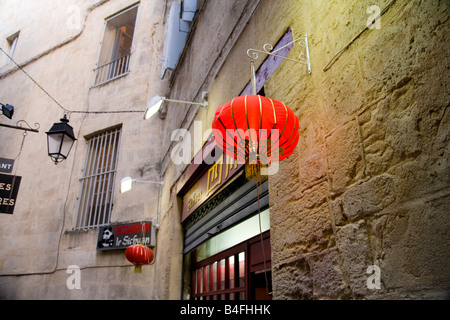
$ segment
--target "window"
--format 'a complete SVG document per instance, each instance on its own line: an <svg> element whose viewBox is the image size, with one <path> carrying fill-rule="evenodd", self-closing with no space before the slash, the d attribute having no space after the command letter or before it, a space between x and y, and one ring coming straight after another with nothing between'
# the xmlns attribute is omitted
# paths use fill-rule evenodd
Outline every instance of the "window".
<svg viewBox="0 0 450 320"><path fill-rule="evenodd" d="M99 134L94 135L87 140L87 152L81 180L81 186L79 195L74 230L88 229L109 224L111 212L113 207L113 197L114 185L120 141L121 127L116 127Z"/></svg>
<svg viewBox="0 0 450 320"><path fill-rule="evenodd" d="M17 44L20 31L17 32L7 38L7 43L9 52L8 53L9 57L7 57L6 65L7 63L8 65L11 61L12 56L13 57L15 49Z"/></svg>
<svg viewBox="0 0 450 320"><path fill-rule="evenodd" d="M271 300L271 259L270 234L268 231L244 242L201 261L198 255L199 251L195 249L192 254L191 297L192 300ZM262 252L262 244L265 248L264 255Z"/></svg>
<svg viewBox="0 0 450 320"><path fill-rule="evenodd" d="M138 9L138 4L131 7L105 20L105 28L103 41L99 59L98 66L95 70L95 81L94 86L99 85L127 74L129 71L129 66L131 54L136 20Z"/></svg>
<svg viewBox="0 0 450 320"><path fill-rule="evenodd" d="M264 272L270 270L271 253L270 244L270 224L269 209L262 211L261 216L257 214L222 232L210 238L195 249L192 253L192 259L193 265L192 269L191 298L197 300L243 300L272 299L266 292L266 283L270 277L265 277ZM265 253L262 252L260 232L263 233ZM258 222L261 217L261 228Z"/></svg>
<svg viewBox="0 0 450 320"><path fill-rule="evenodd" d="M192 298L195 300L246 300L247 288L248 287L246 262L247 258L247 245L243 244L215 256L211 259L206 260L201 263L196 263L194 267L192 290Z"/></svg>

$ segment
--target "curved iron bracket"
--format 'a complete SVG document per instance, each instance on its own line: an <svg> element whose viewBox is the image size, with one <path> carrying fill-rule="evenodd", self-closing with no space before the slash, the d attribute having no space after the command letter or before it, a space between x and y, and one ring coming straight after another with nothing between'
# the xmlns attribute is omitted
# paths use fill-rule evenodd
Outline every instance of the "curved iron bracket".
<svg viewBox="0 0 450 320"><path fill-rule="evenodd" d="M310 54L309 49L308 36L304 34L304 36L294 40L293 41L274 51L273 51L273 46L270 44L266 44L263 46L263 50L251 49L247 49L247 54L252 62L258 59L259 57L258 53L261 53L270 55L301 64L307 65L308 69L308 73L311 74ZM296 43L301 47L305 51L299 54L298 59L293 59L284 57L276 54L277 52L294 43Z"/></svg>
<svg viewBox="0 0 450 320"><path fill-rule="evenodd" d="M39 131L40 125L41 124L37 123L34 124L35 128L33 128L24 120L19 120L16 124L16 126L9 125L1 123L0 122L0 126L10 128L15 129L32 132L38 133ZM22 126L25 125L26 125L26 127Z"/></svg>

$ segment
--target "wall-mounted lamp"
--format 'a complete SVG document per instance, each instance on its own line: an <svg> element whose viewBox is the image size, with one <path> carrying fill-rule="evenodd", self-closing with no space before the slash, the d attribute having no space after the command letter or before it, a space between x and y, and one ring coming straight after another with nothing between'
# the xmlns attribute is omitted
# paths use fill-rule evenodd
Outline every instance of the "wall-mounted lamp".
<svg viewBox="0 0 450 320"><path fill-rule="evenodd" d="M14 113L14 108L13 106L8 104L5 105L1 103L0 104L2 108L2 112L7 118L12 119L12 117Z"/></svg>
<svg viewBox="0 0 450 320"><path fill-rule="evenodd" d="M203 102L199 103L195 102L183 101L178 100L168 99L164 97L156 96L151 99L148 103L144 114L144 120L147 120L151 118L157 113L159 112L160 118L163 119L165 118L165 114L160 111L163 109L164 102L172 102L176 103L194 105L198 105L206 109L208 107L208 103L207 98L208 98L208 94L207 92L203 92L202 94L202 98Z"/></svg>
<svg viewBox="0 0 450 320"><path fill-rule="evenodd" d="M120 191L120 193L124 193L131 190L133 184L136 183L159 184L162 185L163 183L164 182L146 181L142 181L134 179L130 177L126 177L121 180Z"/></svg>

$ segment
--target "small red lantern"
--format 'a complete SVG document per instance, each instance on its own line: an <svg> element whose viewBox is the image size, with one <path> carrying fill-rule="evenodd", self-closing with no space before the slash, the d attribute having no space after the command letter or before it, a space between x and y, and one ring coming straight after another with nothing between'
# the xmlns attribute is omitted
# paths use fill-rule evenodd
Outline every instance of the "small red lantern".
<svg viewBox="0 0 450 320"><path fill-rule="evenodd" d="M247 95L236 97L231 101L217 109L212 125L213 131L217 145L227 154L239 162L254 165L268 164L272 162L283 160L292 154L299 140L299 120L292 110L279 101L258 95Z"/></svg>
<svg viewBox="0 0 450 320"><path fill-rule="evenodd" d="M125 255L128 260L135 265L135 272L137 273L141 273L141 266L144 265L151 263L153 261L154 255L152 250L146 246L142 244L135 244L137 245L132 245L127 248L125 252Z"/></svg>

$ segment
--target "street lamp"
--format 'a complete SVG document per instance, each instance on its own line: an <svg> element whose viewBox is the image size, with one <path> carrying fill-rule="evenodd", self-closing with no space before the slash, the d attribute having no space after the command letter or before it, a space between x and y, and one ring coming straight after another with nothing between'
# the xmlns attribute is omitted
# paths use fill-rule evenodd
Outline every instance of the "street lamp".
<svg viewBox="0 0 450 320"><path fill-rule="evenodd" d="M69 125L69 121L65 114L64 117L60 119L61 123L54 123L50 130L46 132L47 136L48 148L48 154L51 158L54 161L55 165L67 158L75 140L77 140L74 135L73 128Z"/></svg>
<svg viewBox="0 0 450 320"><path fill-rule="evenodd" d="M164 182L146 181L142 181L134 179L130 177L126 177L121 180L120 191L120 193L124 193L130 191L134 183L143 183L154 184L158 184L162 185L163 183Z"/></svg>
<svg viewBox="0 0 450 320"><path fill-rule="evenodd" d="M170 102L182 104L197 105L202 107L206 109L208 106L208 95L207 91L202 93L202 98L203 102L199 103L195 102L183 101L178 100L168 99L164 97L156 96L151 99L148 103L144 114L144 120L147 120L151 118L157 113L161 110L165 102ZM159 114L162 119L165 117L165 114Z"/></svg>
<svg viewBox="0 0 450 320"><path fill-rule="evenodd" d="M14 108L13 106L8 104L5 105L1 103L0 104L2 108L2 112L7 118L12 119L13 114L14 112Z"/></svg>

